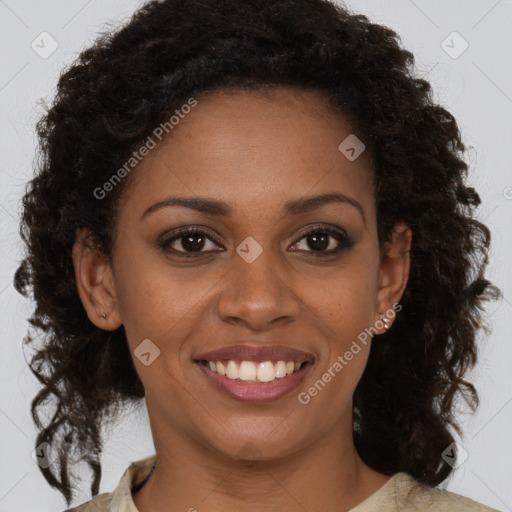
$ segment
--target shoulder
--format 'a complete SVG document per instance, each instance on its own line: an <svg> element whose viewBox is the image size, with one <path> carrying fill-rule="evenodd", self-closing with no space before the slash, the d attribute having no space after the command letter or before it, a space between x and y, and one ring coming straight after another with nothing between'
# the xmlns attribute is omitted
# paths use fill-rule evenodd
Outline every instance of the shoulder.
<svg viewBox="0 0 512 512"><path fill-rule="evenodd" d="M126 469L114 491L101 494L86 502L80 505L63 512L123 512L126 510L136 510L132 498L132 491L142 486L151 473L156 463L156 454L144 459L134 462Z"/></svg>
<svg viewBox="0 0 512 512"><path fill-rule="evenodd" d="M417 511L440 512L466 512L470 511L479 512L500 512L494 509L479 503L471 499L446 490L427 486L421 483L406 473L400 473L393 477L394 483L394 494L396 502L396 510L402 512Z"/></svg>
<svg viewBox="0 0 512 512"><path fill-rule="evenodd" d="M423 484L405 472L401 472L394 475L378 490L349 512L500 512L496 510L476 502L468 498L446 490L428 486Z"/></svg>
<svg viewBox="0 0 512 512"><path fill-rule="evenodd" d="M67 510L64 512L106 512L110 510L110 505L112 501L113 493L104 493L97 496L93 499L78 506Z"/></svg>

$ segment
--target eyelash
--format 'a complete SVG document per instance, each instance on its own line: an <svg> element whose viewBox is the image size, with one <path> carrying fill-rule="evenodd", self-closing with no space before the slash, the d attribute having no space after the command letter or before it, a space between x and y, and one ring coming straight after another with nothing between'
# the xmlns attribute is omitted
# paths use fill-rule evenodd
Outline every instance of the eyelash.
<svg viewBox="0 0 512 512"><path fill-rule="evenodd" d="M312 253L317 257L323 257L332 256L344 250L350 249L354 244L354 240L346 234L323 226L313 226L303 233L299 239L291 245L295 245L313 233L319 233L330 236L336 240L339 244L337 248L322 252L310 250L304 252ZM192 227L183 227L174 232L170 238L165 238L157 242L159 248L166 251L168 250L168 246L185 235L197 234L202 235L207 239L216 243L217 245L222 246L219 240L214 236L200 229ZM184 251L180 251L170 248L170 251L182 258L198 258L205 254L209 254L209 251L188 252ZM302 252L300 249L296 252ZM221 252L219 251L211 251L214 252Z"/></svg>

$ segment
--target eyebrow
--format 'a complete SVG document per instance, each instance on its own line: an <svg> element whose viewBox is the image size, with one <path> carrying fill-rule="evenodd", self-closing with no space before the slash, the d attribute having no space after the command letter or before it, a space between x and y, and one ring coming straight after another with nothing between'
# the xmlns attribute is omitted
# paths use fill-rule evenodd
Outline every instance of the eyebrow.
<svg viewBox="0 0 512 512"><path fill-rule="evenodd" d="M145 210L141 217L141 221L150 214L164 207L180 206L188 208L210 215L215 216L230 217L233 212L232 208L225 202L220 200L204 197L181 197L171 196L154 204ZM341 193L327 193L288 201L284 206L284 211L285 215L296 215L309 212L330 203L343 203L351 205L357 209L361 215L364 223L366 224L365 213L360 203L354 199Z"/></svg>

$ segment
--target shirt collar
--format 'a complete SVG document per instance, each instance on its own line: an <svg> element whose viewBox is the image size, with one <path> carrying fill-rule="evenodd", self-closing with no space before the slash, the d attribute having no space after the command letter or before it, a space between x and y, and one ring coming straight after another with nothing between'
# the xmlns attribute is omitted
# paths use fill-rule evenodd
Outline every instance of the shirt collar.
<svg viewBox="0 0 512 512"><path fill-rule="evenodd" d="M132 463L125 471L113 493L111 502L109 512L138 512L132 497L132 489L143 483L149 476L156 463L156 454Z"/></svg>
<svg viewBox="0 0 512 512"><path fill-rule="evenodd" d="M132 495L132 490L140 486L144 483L151 473L156 463L156 454L132 463L125 471L112 495L109 512L139 512L134 503ZM405 473L398 473L393 476L382 486L378 490L348 512L370 512L382 510L383 505L387 506L386 510L392 511L399 510L397 497L407 495L414 483L414 479Z"/></svg>

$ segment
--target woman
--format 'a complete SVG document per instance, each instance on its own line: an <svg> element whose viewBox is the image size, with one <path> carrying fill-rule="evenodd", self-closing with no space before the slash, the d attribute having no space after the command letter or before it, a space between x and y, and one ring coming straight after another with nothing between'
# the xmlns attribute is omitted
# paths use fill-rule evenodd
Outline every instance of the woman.
<svg viewBox="0 0 512 512"><path fill-rule="evenodd" d="M396 33L324 0L165 0L146 4L120 31L104 35L61 76L55 101L39 125L42 164L25 195L22 232L29 253L16 272L15 285L21 294L31 287L38 306L30 323L46 332L46 339L30 365L44 386L31 405L40 433L36 442L52 448L56 460L41 470L50 484L62 492L69 506L75 495L72 465L84 459L93 471L92 500L74 511L271 510L401 511L410 510L493 510L467 498L435 488L450 475L457 448L451 430L457 430L453 401L461 394L476 408L478 395L464 375L476 362L476 334L485 326L481 311L484 301L500 294L484 276L490 239L489 229L472 216L481 198L465 181L464 146L454 117L431 99L431 85L411 75L413 55L399 46ZM145 399L157 454L129 466L115 491L99 495L102 423L127 404ZM39 415L48 401L55 403L55 415L45 424Z"/></svg>

